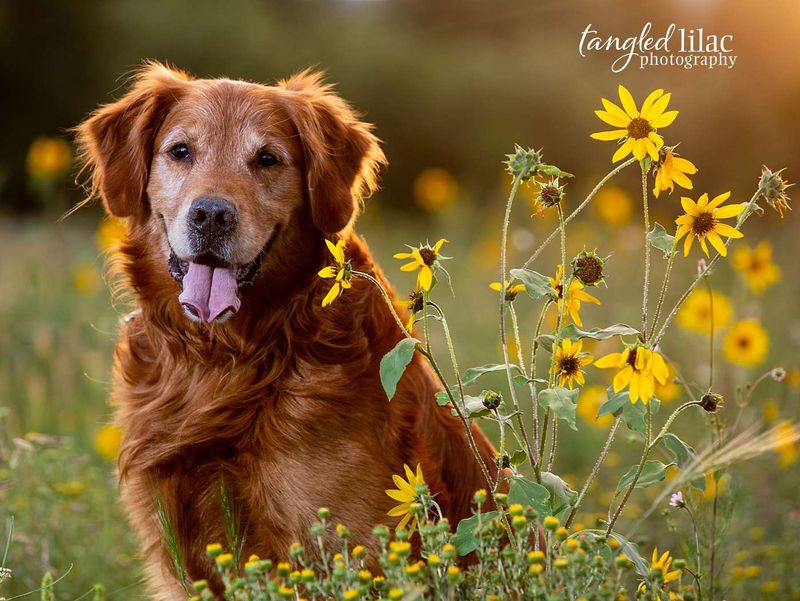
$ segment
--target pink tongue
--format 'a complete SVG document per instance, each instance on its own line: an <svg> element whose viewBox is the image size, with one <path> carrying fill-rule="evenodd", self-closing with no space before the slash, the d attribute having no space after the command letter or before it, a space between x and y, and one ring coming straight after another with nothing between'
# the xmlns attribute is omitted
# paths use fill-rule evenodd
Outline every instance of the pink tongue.
<svg viewBox="0 0 800 601"><path fill-rule="evenodd" d="M189 262L189 268L183 279L183 290L179 297L180 304L192 308L201 321L209 323L213 322L228 311L235 313L239 310L241 303L237 293L238 286L234 270L230 268L213 267Z"/></svg>

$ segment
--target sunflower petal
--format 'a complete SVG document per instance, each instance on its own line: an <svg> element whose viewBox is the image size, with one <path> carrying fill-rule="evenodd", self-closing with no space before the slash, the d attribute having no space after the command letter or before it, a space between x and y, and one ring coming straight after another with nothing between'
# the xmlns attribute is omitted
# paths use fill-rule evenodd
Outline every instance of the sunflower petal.
<svg viewBox="0 0 800 601"><path fill-rule="evenodd" d="M726 246L720 237L716 232L712 231L706 236L708 240L721 256L725 257L727 254L727 250Z"/></svg>
<svg viewBox="0 0 800 601"><path fill-rule="evenodd" d="M646 116L642 115L642 117L653 123L652 122L662 116L671 98L671 93L666 93L657 99L654 103Z"/></svg>
<svg viewBox="0 0 800 601"><path fill-rule="evenodd" d="M618 367L624 362L623 357L623 353L611 353L606 355L595 361L594 366L598 368L607 368Z"/></svg>
<svg viewBox="0 0 800 601"><path fill-rule="evenodd" d="M672 124L678 115L680 111L674 110L665 112L657 117L650 119L650 123L652 127L657 128L661 128L666 127Z"/></svg>
<svg viewBox="0 0 800 601"><path fill-rule="evenodd" d="M712 231L720 235L736 239L741 238L745 235L742 232L729 225L722 223L717 223Z"/></svg>
<svg viewBox="0 0 800 601"><path fill-rule="evenodd" d="M612 158L612 162L617 162L626 157L633 149L635 142L635 140L629 137L616 151Z"/></svg>
<svg viewBox="0 0 800 601"><path fill-rule="evenodd" d="M729 191L715 197L707 204L707 209L711 210L719 206L724 202L731 196L731 192Z"/></svg>
<svg viewBox="0 0 800 601"><path fill-rule="evenodd" d="M432 284L432 273L431 269L427 265L423 265L420 269L417 282L418 287L426 291L430 291Z"/></svg>
<svg viewBox="0 0 800 601"><path fill-rule="evenodd" d="M690 198L686 197L681 197L681 205L685 212L689 215L693 216L697 216L698 212L698 207L696 203Z"/></svg>
<svg viewBox="0 0 800 601"><path fill-rule="evenodd" d="M326 279L335 277L337 271L335 267L331 266L327 266L318 272L318 276Z"/></svg>
<svg viewBox="0 0 800 601"><path fill-rule="evenodd" d="M733 217L738 215L744 210L746 205L742 203L717 208L713 211L713 215L715 219L723 219Z"/></svg>
<svg viewBox="0 0 800 601"><path fill-rule="evenodd" d="M338 282L333 284L329 291L322 301L322 306L324 307L329 305L337 298L340 293L340 286Z"/></svg>
<svg viewBox="0 0 800 601"><path fill-rule="evenodd" d="M618 93L623 107L628 116L632 119L636 118L639 114L634 100L627 88L620 84L618 87Z"/></svg>
<svg viewBox="0 0 800 601"><path fill-rule="evenodd" d="M624 137L628 134L627 130L623 129L617 129L619 130L614 130L592 133L590 137L597 140L608 141L613 140L617 140Z"/></svg>
<svg viewBox="0 0 800 601"><path fill-rule="evenodd" d="M631 119L622 108L621 108L615 103L604 98L600 98L603 106L608 113L622 123L616 127L626 127L630 123Z"/></svg>
<svg viewBox="0 0 800 601"><path fill-rule="evenodd" d="M641 111L641 115L645 118L653 104L657 99L663 95L664 91L663 89L656 89L647 96L644 101L642 105Z"/></svg>
<svg viewBox="0 0 800 601"><path fill-rule="evenodd" d="M636 159L641 161L647 154L647 150L645 142L645 138L635 140L633 150L633 154Z"/></svg>
<svg viewBox="0 0 800 601"><path fill-rule="evenodd" d="M614 392L617 393L624 389L630 382L633 375L633 371L632 367L628 365L617 373L614 378L612 384Z"/></svg>

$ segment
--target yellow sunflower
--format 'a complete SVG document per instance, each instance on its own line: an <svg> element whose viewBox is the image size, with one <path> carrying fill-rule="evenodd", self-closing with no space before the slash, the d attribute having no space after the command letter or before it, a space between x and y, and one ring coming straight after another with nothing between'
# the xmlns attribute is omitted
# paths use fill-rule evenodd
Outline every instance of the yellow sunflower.
<svg viewBox="0 0 800 601"><path fill-rule="evenodd" d="M614 378L612 386L615 394L629 386L629 400L635 404L640 398L644 404L648 403L655 393L656 380L661 385L666 384L669 374L666 363L659 353L639 344L626 348L622 353L611 353L595 361L594 366L600 368L621 368Z"/></svg>
<svg viewBox="0 0 800 601"><path fill-rule="evenodd" d="M489 288L498 292L505 290L505 300L509 301L513 301L517 295L525 290L525 285L521 283L511 284L507 279L502 286L499 282L493 282L489 284Z"/></svg>
<svg viewBox="0 0 800 601"><path fill-rule="evenodd" d="M664 144L663 138L655 132L658 128L667 127L674 121L678 114L677 110L665 111L672 95L659 88L648 95L639 111L631 94L624 86L619 85L618 91L622 107L604 98L601 100L605 110L596 110L595 113L599 119L617 129L590 134L592 138L605 141L622 140L622 143L612 158L612 162L618 162L632 153L638 161L649 155L653 161L657 161L659 151Z"/></svg>
<svg viewBox="0 0 800 601"><path fill-rule="evenodd" d="M332 303L343 291L351 287L352 271L349 261L345 261L344 252L345 240L339 240L335 245L327 239L325 241L328 248L336 263L336 266L327 266L318 272L318 276L325 279L335 278L335 282L322 302L322 306L324 307Z"/></svg>
<svg viewBox="0 0 800 601"><path fill-rule="evenodd" d="M767 288L780 280L781 273L780 269L772 260L772 244L767 240L762 240L754 248L744 245L736 248L733 255L733 266L744 278L751 291L757 294L762 294Z"/></svg>
<svg viewBox="0 0 800 601"><path fill-rule="evenodd" d="M573 322L580 328L583 324L580 315L581 302L588 302L599 305L601 304L597 298L583 291L584 286L578 281L573 279L569 286L568 292L566 296L566 308ZM563 298L563 288L562 283L563 269L563 265L558 265L556 274L554 278L549 278L552 286L556 292L556 297L560 311Z"/></svg>
<svg viewBox="0 0 800 601"><path fill-rule="evenodd" d="M606 401L606 390L604 386L596 385L592 385L582 389L577 405L577 414L588 424L600 429L606 429L613 423L614 419L613 415L608 413L598 417L599 410Z"/></svg>
<svg viewBox="0 0 800 601"><path fill-rule="evenodd" d="M650 570L660 570L662 575L662 580L663 584L667 584L678 579L681 574L681 570L669 570L673 560L669 551L666 551L659 556L657 546L653 552L652 558L650 564Z"/></svg>
<svg viewBox="0 0 800 601"><path fill-rule="evenodd" d="M416 316L416 314L423 310L424 303L423 294L419 289L416 289L410 293L407 300L402 303L410 315L406 324L406 328L408 332L412 331Z"/></svg>
<svg viewBox="0 0 800 601"><path fill-rule="evenodd" d="M657 199L662 191L666 191L673 192L675 183L688 190L693 189L693 184L687 176L695 174L698 170L696 166L690 161L682 157L676 156L672 151L667 150L664 154L662 159L656 170L653 194Z"/></svg>
<svg viewBox="0 0 800 601"><path fill-rule="evenodd" d="M684 245L684 256L688 256L694 239L698 239L704 252L708 257L707 239L723 258L727 253L727 249L720 236L731 238L739 238L744 237L742 233L729 225L721 223L718 220L738 216L745 208L745 204L721 206L730 196L730 191L717 196L709 202L708 194L704 193L696 203L688 197L682 197L681 204L686 213L675 220L679 227L676 233L676 242L687 235Z"/></svg>
<svg viewBox="0 0 800 601"><path fill-rule="evenodd" d="M746 367L752 367L761 363L766 357L769 346L769 336L757 319L749 319L740 321L733 325L726 335L723 342L723 352L727 360L734 364Z"/></svg>
<svg viewBox="0 0 800 601"><path fill-rule="evenodd" d="M392 477L397 489L391 489L385 490L385 494L401 503L388 511L387 515L394 517L403 516L396 528L398 530L405 527L411 521L410 529L413 531L416 527L417 523L417 519L410 511L411 504L418 501L419 497L417 490L418 486L427 486L425 482L420 464L416 465L416 472L412 471L410 467L404 464L405 480L400 475L393 475Z"/></svg>
<svg viewBox="0 0 800 601"><path fill-rule="evenodd" d="M582 341L580 340L573 342L569 339L564 338L561 342L560 346L553 345L553 351L555 354L555 358L552 370L554 374L558 376L558 385L562 387L566 385L569 389L573 389L576 382L581 387L585 382L584 374L582 368L592 363L593 359L592 355L581 352L582 348Z"/></svg>
<svg viewBox="0 0 800 601"><path fill-rule="evenodd" d="M713 301L713 327L715 331L719 331L729 323L732 315L732 306L727 296L721 292L713 291L711 300L706 289L694 289L686 299L678 312L676 319L678 326L686 330L708 335L711 330L712 299Z"/></svg>
<svg viewBox="0 0 800 601"><path fill-rule="evenodd" d="M434 246L424 245L417 247L408 246L411 252L394 253L394 258L402 260L413 259L410 263L403 265L400 269L407 272L419 270L417 281L417 287L430 292L433 280L433 268L439 258L439 252L443 244L449 242L445 239L440 239Z"/></svg>

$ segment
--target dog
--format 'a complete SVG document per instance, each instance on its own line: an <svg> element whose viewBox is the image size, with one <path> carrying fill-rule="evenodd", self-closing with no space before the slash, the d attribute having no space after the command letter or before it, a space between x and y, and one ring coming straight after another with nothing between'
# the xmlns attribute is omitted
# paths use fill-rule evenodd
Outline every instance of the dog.
<svg viewBox="0 0 800 601"><path fill-rule="evenodd" d="M389 290L398 314L406 311L352 225L366 196L377 188L377 174L387 161L372 130L318 73L307 70L270 86L226 79L198 79L160 63L148 63L135 74L129 90L120 99L97 109L76 130L91 189L87 200L99 196L109 214L125 221L128 231L115 260L138 308L121 323L116 348L111 402L123 434L118 462L121 496L141 544L147 578L155 600L186 599L164 536L162 518L169 524L188 580L206 579L221 592L205 544L226 541L226 527L219 495L222 486L236 514L244 557L283 558L292 542L315 548L309 531L322 505L352 532L352 540L368 545L375 524L397 524L386 512L396 503L384 493L405 465L420 466L432 493L452 526L471 514L472 496L487 483L469 447L463 423L433 399L441 384L417 352L390 402L380 382L379 361L404 336L374 284L357 277L342 297L323 309L321 302L332 284L316 274L332 261L324 241L345 241L345 254L355 270L369 273ZM481 456L493 479L497 476L494 448L476 425L471 428ZM325 542L333 552L340 543L331 538Z"/></svg>

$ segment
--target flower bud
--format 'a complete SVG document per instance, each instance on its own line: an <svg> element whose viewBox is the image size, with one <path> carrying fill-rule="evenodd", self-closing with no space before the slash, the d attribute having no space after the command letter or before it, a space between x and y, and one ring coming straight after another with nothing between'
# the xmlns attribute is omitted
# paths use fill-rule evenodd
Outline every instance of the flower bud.
<svg viewBox="0 0 800 601"><path fill-rule="evenodd" d="M714 413L724 404L724 399L722 395L712 392L708 392L701 397L701 402L700 406L707 412Z"/></svg>
<svg viewBox="0 0 800 601"><path fill-rule="evenodd" d="M583 251L573 259L572 266L572 271L573 275L579 282L585 286L597 286L604 281L604 271L605 261L593 252Z"/></svg>
<svg viewBox="0 0 800 601"><path fill-rule="evenodd" d="M492 391L488 391L484 396L483 400L483 404L485 408L493 411L500 407L503 401L502 397L499 393Z"/></svg>

